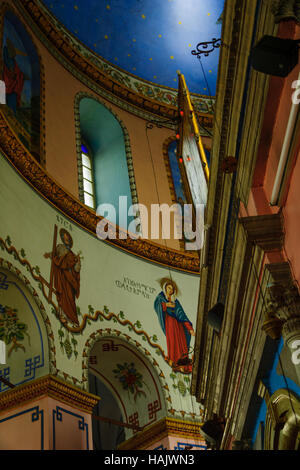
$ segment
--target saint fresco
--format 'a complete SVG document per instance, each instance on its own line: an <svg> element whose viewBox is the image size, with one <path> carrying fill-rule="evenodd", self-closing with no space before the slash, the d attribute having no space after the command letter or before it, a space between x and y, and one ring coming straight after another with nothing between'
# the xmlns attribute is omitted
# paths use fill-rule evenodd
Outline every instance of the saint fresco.
<svg viewBox="0 0 300 470"><path fill-rule="evenodd" d="M79 298L80 292L80 279L81 261L80 252L76 256L72 250L73 244L73 240L70 234L67 230L63 229L60 230L60 237L62 243L58 244L56 240L57 236L57 227L55 226L53 249L52 253L45 253L44 257L52 261L50 281L50 290L49 297L51 296L52 290L54 290L58 303L60 319L62 323L70 322L78 326L79 324L75 299Z"/></svg>
<svg viewBox="0 0 300 470"><path fill-rule="evenodd" d="M167 360L174 370L180 370L189 373L192 371L192 362L189 356L191 337L196 335L195 334L192 323L188 318L177 298L179 291L178 287L174 281L165 277L160 282L162 290L155 299L154 307L157 314L159 323L166 337L167 345Z"/></svg>
<svg viewBox="0 0 300 470"><path fill-rule="evenodd" d="M3 61L3 69L2 78L5 84L6 94L6 113L14 130L22 142L36 159L40 161L40 67L38 54L30 37L20 21L14 14L8 11L5 15L4 21L2 57Z"/></svg>

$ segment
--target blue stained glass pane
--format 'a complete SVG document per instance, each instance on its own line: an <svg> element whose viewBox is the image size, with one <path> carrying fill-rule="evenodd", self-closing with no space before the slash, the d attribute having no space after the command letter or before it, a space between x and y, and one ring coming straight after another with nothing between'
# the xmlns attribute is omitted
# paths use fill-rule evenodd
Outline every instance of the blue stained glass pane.
<svg viewBox="0 0 300 470"><path fill-rule="evenodd" d="M171 170L174 185L176 196L177 202L181 204L185 203L187 202L183 184L179 167L176 154L177 147L177 143L175 140L174 142L170 144L168 151Z"/></svg>
<svg viewBox="0 0 300 470"><path fill-rule="evenodd" d="M207 161L209 168L210 166L210 151L208 149L204 149L205 151Z"/></svg>
<svg viewBox="0 0 300 470"><path fill-rule="evenodd" d="M87 148L87 147L82 144L81 147L83 153L89 154L89 152Z"/></svg>

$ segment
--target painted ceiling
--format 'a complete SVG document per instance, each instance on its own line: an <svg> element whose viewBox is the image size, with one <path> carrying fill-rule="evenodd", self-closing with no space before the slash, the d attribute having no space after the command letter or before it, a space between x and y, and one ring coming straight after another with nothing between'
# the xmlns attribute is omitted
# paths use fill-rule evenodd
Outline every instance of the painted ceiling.
<svg viewBox="0 0 300 470"><path fill-rule="evenodd" d="M217 78L219 55L219 49L214 50L210 56L201 58L204 73L198 59L191 54L199 42L211 41L212 38L221 38L222 16L225 0L43 0L44 4L61 23L78 39L96 53L113 64L141 78L156 84L176 88L178 83L177 74L178 70L185 75L187 85L191 92L207 95L215 95Z"/></svg>

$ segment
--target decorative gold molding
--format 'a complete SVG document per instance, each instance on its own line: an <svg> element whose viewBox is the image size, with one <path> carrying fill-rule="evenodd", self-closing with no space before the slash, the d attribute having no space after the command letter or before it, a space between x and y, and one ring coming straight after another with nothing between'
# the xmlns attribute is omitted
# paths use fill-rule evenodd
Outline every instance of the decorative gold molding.
<svg viewBox="0 0 300 470"><path fill-rule="evenodd" d="M141 450L149 448L153 444L161 440L166 437L170 436L194 439L197 440L205 440L201 435L201 430L202 424L194 422L187 421L169 418L167 417L155 423L140 433L121 444L118 448L118 450Z"/></svg>
<svg viewBox="0 0 300 470"><path fill-rule="evenodd" d="M0 150L22 177L44 198L53 206L74 222L92 234L96 238L96 227L101 218L97 217L96 213L85 206L73 196L60 186L30 154L9 126L4 111L5 107L0 105ZM199 274L199 267L200 263L198 253L184 253L178 250L168 249L147 240L134 240L129 237L124 240L117 238L118 239L105 241L103 242L146 260L168 267L193 274Z"/></svg>
<svg viewBox="0 0 300 470"><path fill-rule="evenodd" d="M89 393L85 392L58 378L51 375L43 377L0 394L0 407L1 411L7 410L46 396L57 400L91 414L95 405L99 402L100 398Z"/></svg>

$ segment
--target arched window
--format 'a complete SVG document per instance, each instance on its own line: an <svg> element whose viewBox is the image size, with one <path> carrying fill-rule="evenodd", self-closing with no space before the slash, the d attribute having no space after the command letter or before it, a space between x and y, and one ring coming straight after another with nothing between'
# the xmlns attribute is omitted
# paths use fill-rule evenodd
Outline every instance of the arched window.
<svg viewBox="0 0 300 470"><path fill-rule="evenodd" d="M82 168L83 182L83 186L84 204L91 208L95 210L95 201L94 178L93 164L91 154L86 145L82 144L81 147L81 158Z"/></svg>
<svg viewBox="0 0 300 470"><path fill-rule="evenodd" d="M115 209L115 218L107 213L98 213L127 231L132 220L132 216L128 216L128 212L124 215L123 210L124 204L121 208L120 197L127 201L127 209L133 204L137 203L137 199L134 178L133 166L131 160L129 139L117 117L102 103L92 97L79 95L76 108L79 115L80 128L77 129L77 135L80 142L79 187L79 194L82 201L91 208L98 210L100 205L108 205Z"/></svg>

